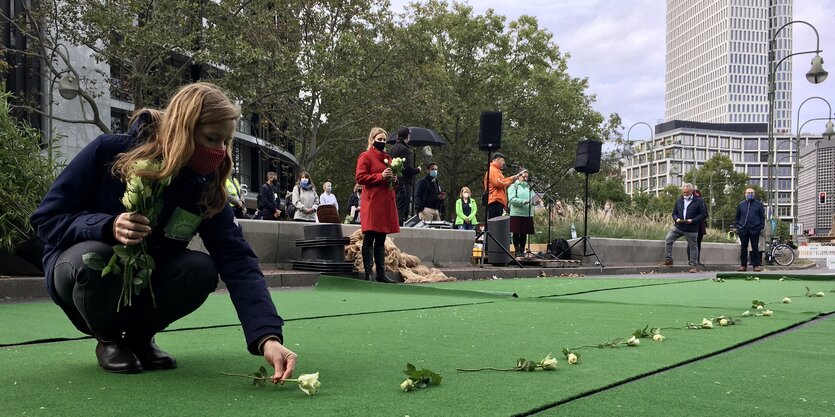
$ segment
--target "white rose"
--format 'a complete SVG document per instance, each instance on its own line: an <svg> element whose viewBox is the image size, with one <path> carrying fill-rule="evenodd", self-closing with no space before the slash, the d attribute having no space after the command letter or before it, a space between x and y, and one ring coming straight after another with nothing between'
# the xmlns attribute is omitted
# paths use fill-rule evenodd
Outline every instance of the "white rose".
<svg viewBox="0 0 835 417"><path fill-rule="evenodd" d="M825 293L823 292L818 292L814 295L817 297L824 297L825 295Z"/></svg>
<svg viewBox="0 0 835 417"><path fill-rule="evenodd" d="M746 311L742 313L743 318L744 317L747 317L751 315L750 311L748 310L746 310Z"/></svg>
<svg viewBox="0 0 835 417"><path fill-rule="evenodd" d="M787 304L791 303L791 299L788 297L784 297L782 301L782 303Z"/></svg>
<svg viewBox="0 0 835 417"><path fill-rule="evenodd" d="M764 310L762 314L764 316L770 316L774 313L770 310Z"/></svg>
<svg viewBox="0 0 835 417"><path fill-rule="evenodd" d="M121 201L127 211L133 211L134 207L134 205L131 201L128 194L126 193L123 197Z"/></svg>
<svg viewBox="0 0 835 417"><path fill-rule="evenodd" d="M578 362L578 358L576 354L572 353L569 353L567 356L567 360L569 364L575 364Z"/></svg>
<svg viewBox="0 0 835 417"><path fill-rule="evenodd" d="M653 337L653 341L660 342L662 342L665 338L663 335L659 334L655 334Z"/></svg>
<svg viewBox="0 0 835 417"><path fill-rule="evenodd" d="M549 353L540 363L540 364L543 370L556 370L557 366L557 362L558 363L556 359L550 356L550 354Z"/></svg>
<svg viewBox="0 0 835 417"><path fill-rule="evenodd" d="M406 379L402 384L401 382L400 388L405 392L412 391L415 387L414 381L410 379Z"/></svg>
<svg viewBox="0 0 835 417"><path fill-rule="evenodd" d="M764 309L763 305L757 305L756 308L758 310L762 310Z"/></svg>
<svg viewBox="0 0 835 417"><path fill-rule="evenodd" d="M631 336L626 342L628 346L639 346L640 344L640 339L634 336Z"/></svg>
<svg viewBox="0 0 835 417"><path fill-rule="evenodd" d="M712 329L713 327L713 322L705 318L703 318L703 320L701 324L701 327L705 329Z"/></svg>
<svg viewBox="0 0 835 417"><path fill-rule="evenodd" d="M720 326L727 326L729 324L729 320L725 318L721 318L719 322Z"/></svg>
<svg viewBox="0 0 835 417"><path fill-rule="evenodd" d="M304 374L298 377L299 388L303 391L308 395L312 396L316 393L321 384L318 380L319 374L318 372L313 374Z"/></svg>

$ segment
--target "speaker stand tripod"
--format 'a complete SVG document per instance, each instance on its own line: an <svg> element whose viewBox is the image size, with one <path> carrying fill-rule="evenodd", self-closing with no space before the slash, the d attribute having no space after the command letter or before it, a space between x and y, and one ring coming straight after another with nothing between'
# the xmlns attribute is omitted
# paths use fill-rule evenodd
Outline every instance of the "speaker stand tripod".
<svg viewBox="0 0 835 417"><path fill-rule="evenodd" d="M585 185L584 208L584 223L583 236L572 244L564 251L557 256L557 258L561 258L562 254L566 252L570 254L572 248L582 242L583 244L583 251L582 258L594 256L597 261L597 265L599 265L601 272L605 266L594 249L587 231L588 219L588 207L589 185L589 174L585 172ZM589 248L592 252L587 252Z"/></svg>

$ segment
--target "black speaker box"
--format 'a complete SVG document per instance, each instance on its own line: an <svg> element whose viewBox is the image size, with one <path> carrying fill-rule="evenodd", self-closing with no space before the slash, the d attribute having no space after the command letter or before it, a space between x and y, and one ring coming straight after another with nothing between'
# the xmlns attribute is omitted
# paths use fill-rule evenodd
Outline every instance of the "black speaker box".
<svg viewBox="0 0 835 417"><path fill-rule="evenodd" d="M481 114L480 122L479 143L480 149L484 151L497 150L501 147L502 121L502 112L498 111L486 111Z"/></svg>
<svg viewBox="0 0 835 417"><path fill-rule="evenodd" d="M593 174L600 171L601 154L602 146L602 142L588 140L578 141L575 163L575 170L582 173Z"/></svg>

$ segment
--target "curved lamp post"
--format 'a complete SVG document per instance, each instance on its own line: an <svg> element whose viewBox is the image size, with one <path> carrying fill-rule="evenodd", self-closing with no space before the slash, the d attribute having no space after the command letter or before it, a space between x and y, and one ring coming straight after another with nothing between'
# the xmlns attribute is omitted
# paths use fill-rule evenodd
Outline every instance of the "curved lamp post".
<svg viewBox="0 0 835 417"><path fill-rule="evenodd" d="M53 136L53 111L55 83L58 82L59 95L65 99L70 100L76 98L80 91L78 79L72 71L68 69L64 69L54 75L51 81L49 90L48 117L49 141L47 145L47 154L49 159L52 160Z"/></svg>
<svg viewBox="0 0 835 417"><path fill-rule="evenodd" d="M828 73L823 68L823 60L820 54L820 37L818 32L814 26L807 22L799 20L788 22L775 31L769 43L768 60L769 60L768 75L769 88L768 93L769 104L768 127L769 152L768 165L768 198L769 212L766 216L773 220L775 215L776 207L774 196L776 192L774 189L775 147L774 126L774 111L776 95L776 71L780 64L790 57L798 55L815 53L815 57L811 61L812 67L806 75L807 81L817 84L823 82L827 77ZM775 47L776 39L780 32L788 26L797 23L801 23L807 25L815 32L816 38L816 50L792 53L787 55L774 64L775 56ZM769 233L766 236L770 237L772 233L771 229L767 229ZM770 245L769 240L767 240L767 251Z"/></svg>
<svg viewBox="0 0 835 417"><path fill-rule="evenodd" d="M639 121L631 125L627 132L627 141L630 141L631 129L638 125L643 125L650 129L650 135L649 139L643 142L648 142L649 156L649 183L650 187L657 189L657 186L653 185L653 180L655 179L653 174L654 156L654 147L652 142L654 138L654 130L648 123Z"/></svg>
<svg viewBox="0 0 835 417"><path fill-rule="evenodd" d="M822 139L827 140L835 139L835 127L833 127L832 114L832 108L830 103L826 100L817 96L807 98L799 107L796 120L800 121L800 110L805 103L812 99L818 99L827 104L829 110L828 117L822 118L815 118L807 120L798 126L797 132L794 142L794 170L793 175L794 195L793 204L794 208L793 213L793 221L795 229L792 232L797 235L796 231L799 218L799 173L800 167L799 158L800 134L807 122L827 120L826 128L822 134Z"/></svg>

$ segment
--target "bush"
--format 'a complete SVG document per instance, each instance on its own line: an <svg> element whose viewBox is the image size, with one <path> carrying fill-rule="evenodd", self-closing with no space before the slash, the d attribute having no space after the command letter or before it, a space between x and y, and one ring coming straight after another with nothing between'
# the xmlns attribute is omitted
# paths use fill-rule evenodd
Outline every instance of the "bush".
<svg viewBox="0 0 835 417"><path fill-rule="evenodd" d="M0 160L0 247L13 254L16 248L34 236L34 231L29 222L29 217L35 210L53 182L58 167L54 160L49 160L41 154L41 135L39 131L16 119L11 115L10 102L12 95L0 86Z"/></svg>
<svg viewBox="0 0 835 417"><path fill-rule="evenodd" d="M634 239L663 240L672 226L672 220L670 215L631 214L620 211L615 211L607 223L603 211L594 204L590 204L588 219L588 237ZM564 216L559 216L551 221L551 239L562 238L569 239L571 224L575 225L578 238L583 235L583 226L584 214L581 203L578 207L566 208ZM546 209L536 213L535 218L536 233L531 243L546 243L548 236L548 219ZM734 243L721 230L708 228L703 241L710 242Z"/></svg>

